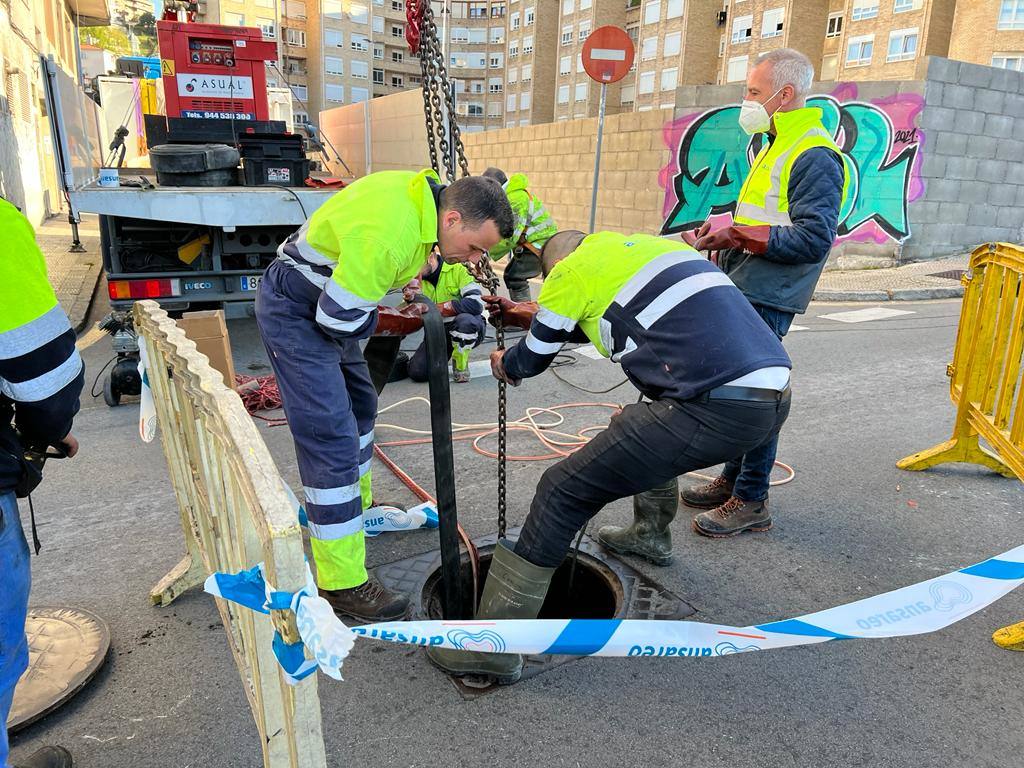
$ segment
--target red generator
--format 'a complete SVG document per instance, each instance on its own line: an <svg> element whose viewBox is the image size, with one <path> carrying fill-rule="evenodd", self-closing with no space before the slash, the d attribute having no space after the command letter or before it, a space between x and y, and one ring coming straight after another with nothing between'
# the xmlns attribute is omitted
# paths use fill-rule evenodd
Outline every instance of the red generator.
<svg viewBox="0 0 1024 768"><path fill-rule="evenodd" d="M262 40L262 34L259 28L225 26L166 21L157 21L157 27L167 118L248 120L265 121L270 120L264 61L277 61L276 43Z"/></svg>

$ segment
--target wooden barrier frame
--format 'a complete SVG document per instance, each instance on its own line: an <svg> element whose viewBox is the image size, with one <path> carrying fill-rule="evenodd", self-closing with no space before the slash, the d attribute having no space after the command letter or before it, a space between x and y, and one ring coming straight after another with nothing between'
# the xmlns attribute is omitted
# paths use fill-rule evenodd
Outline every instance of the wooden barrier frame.
<svg viewBox="0 0 1024 768"><path fill-rule="evenodd" d="M268 581L281 591L295 592L307 583L301 529L269 451L237 394L224 385L222 377L169 317L153 300L134 304L135 326L149 361L148 377L155 402L159 429L173 487L178 500L187 555L150 593L154 604L166 605L214 571L237 572L263 562ZM289 644L299 640L293 611L272 611L270 617L217 598L229 643L259 731L265 768L323 768L326 764L316 673L293 686L287 683L271 649L275 628Z"/></svg>
<svg viewBox="0 0 1024 768"><path fill-rule="evenodd" d="M976 463L1008 477L1024 478L1024 383L1021 378L1024 347L1024 248L1004 243L993 243L978 247L971 256L969 277L963 302L953 362L946 371L951 376L951 398L958 408L952 437L948 441L900 460L896 466L908 470L921 470L946 462ZM978 443L983 438L999 455L993 454Z"/></svg>

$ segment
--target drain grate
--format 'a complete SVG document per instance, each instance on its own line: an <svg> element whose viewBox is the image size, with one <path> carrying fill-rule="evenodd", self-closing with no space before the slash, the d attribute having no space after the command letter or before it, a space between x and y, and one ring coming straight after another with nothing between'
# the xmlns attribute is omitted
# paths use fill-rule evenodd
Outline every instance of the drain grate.
<svg viewBox="0 0 1024 768"><path fill-rule="evenodd" d="M954 269L950 270L929 274L926 276L948 279L956 281L960 281L966 271L965 269Z"/></svg>
<svg viewBox="0 0 1024 768"><path fill-rule="evenodd" d="M609 553L585 535L580 546L580 556L573 582L573 594L560 597L558 592L568 589L567 565L563 566L565 573L556 573L542 617L552 618L569 613L569 617L678 620L693 615L696 610L675 594ZM374 573L389 588L409 595L412 602L412 617L416 619L439 618L440 551L436 550L378 567ZM534 655L525 657L523 679L531 678L556 667L583 658L578 656ZM472 699L492 692L502 687L466 678L451 678L463 698ZM493 535L476 540L482 567L486 568L498 538ZM511 529L510 538L515 539L519 529ZM468 573L468 562L463 565Z"/></svg>

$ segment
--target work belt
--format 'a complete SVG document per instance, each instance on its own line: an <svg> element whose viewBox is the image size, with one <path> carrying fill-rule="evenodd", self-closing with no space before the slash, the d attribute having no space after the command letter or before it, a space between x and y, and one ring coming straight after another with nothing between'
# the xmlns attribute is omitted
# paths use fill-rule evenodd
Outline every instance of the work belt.
<svg viewBox="0 0 1024 768"><path fill-rule="evenodd" d="M707 402L711 400L732 400L762 402L780 402L791 393L789 385L782 391L772 389L730 385L722 385L706 392L693 399L694 402Z"/></svg>

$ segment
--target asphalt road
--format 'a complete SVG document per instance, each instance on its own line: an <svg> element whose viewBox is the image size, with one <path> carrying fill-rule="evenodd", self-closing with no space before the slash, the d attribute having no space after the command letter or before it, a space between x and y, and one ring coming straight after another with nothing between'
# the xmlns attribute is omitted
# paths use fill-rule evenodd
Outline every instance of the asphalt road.
<svg viewBox="0 0 1024 768"><path fill-rule="evenodd" d="M1024 656L998 649L989 639L992 630L1024 618L1024 594L1013 593L981 613L937 634L894 640L854 641L712 659L591 659L574 662L488 696L467 701L418 651L360 640L340 682L319 678L329 764L341 766L874 766L1004 766L1019 763L1024 743L1024 699L1019 695ZM972 467L948 466L921 473L900 472L896 459L949 437L953 416L944 369L950 358L959 308L957 301L898 305L914 314L853 325L819 317L866 306L814 305L785 342L796 364L793 411L782 440L780 459L796 467L796 481L773 492L774 530L724 541L695 537L682 510L674 529L676 561L668 568L631 563L693 604L699 620L742 625L787 618L911 584L992 556L1022 542L1023 485ZM63 709L14 737L15 757L45 743L62 743L75 751L77 766L112 768L143 766L259 766L258 738L213 600L195 590L164 610L148 605L147 591L182 555L179 520L159 442L143 445L136 436L137 407L110 408L87 396L75 428L83 450L74 461L53 464L35 502L44 550L34 561L33 604L81 606L102 616L111 625L112 645L107 663L92 684ZM494 465L462 443L457 448L460 518L473 536L495 530ZM627 403L636 395L627 385L605 395L583 394L547 373L510 392L509 413L517 417L529 406L584 401ZM454 419L467 423L494 420L495 383L481 376L453 390ZM435 534L422 531L380 536L367 546L373 566L436 548ZM545 462L519 462L510 467L510 525L521 524ZM265 359L251 320L230 325L239 373L264 373ZM622 377L615 365L582 357L560 374L593 390L613 385ZM286 479L297 483L294 457L286 428L260 428ZM391 455L411 474L430 488L433 467L428 448L392 448ZM426 407L409 403L380 421L426 427ZM401 485L379 466L375 485L380 496L413 501ZM607 409L570 411L571 430L607 420ZM406 382L387 388L382 405L425 392L426 386ZM620 501L601 512L596 523L627 521L630 504ZM110 355L103 339L83 352L93 373ZM513 450L536 451L528 438L515 436ZM379 426L378 440L398 437Z"/></svg>

